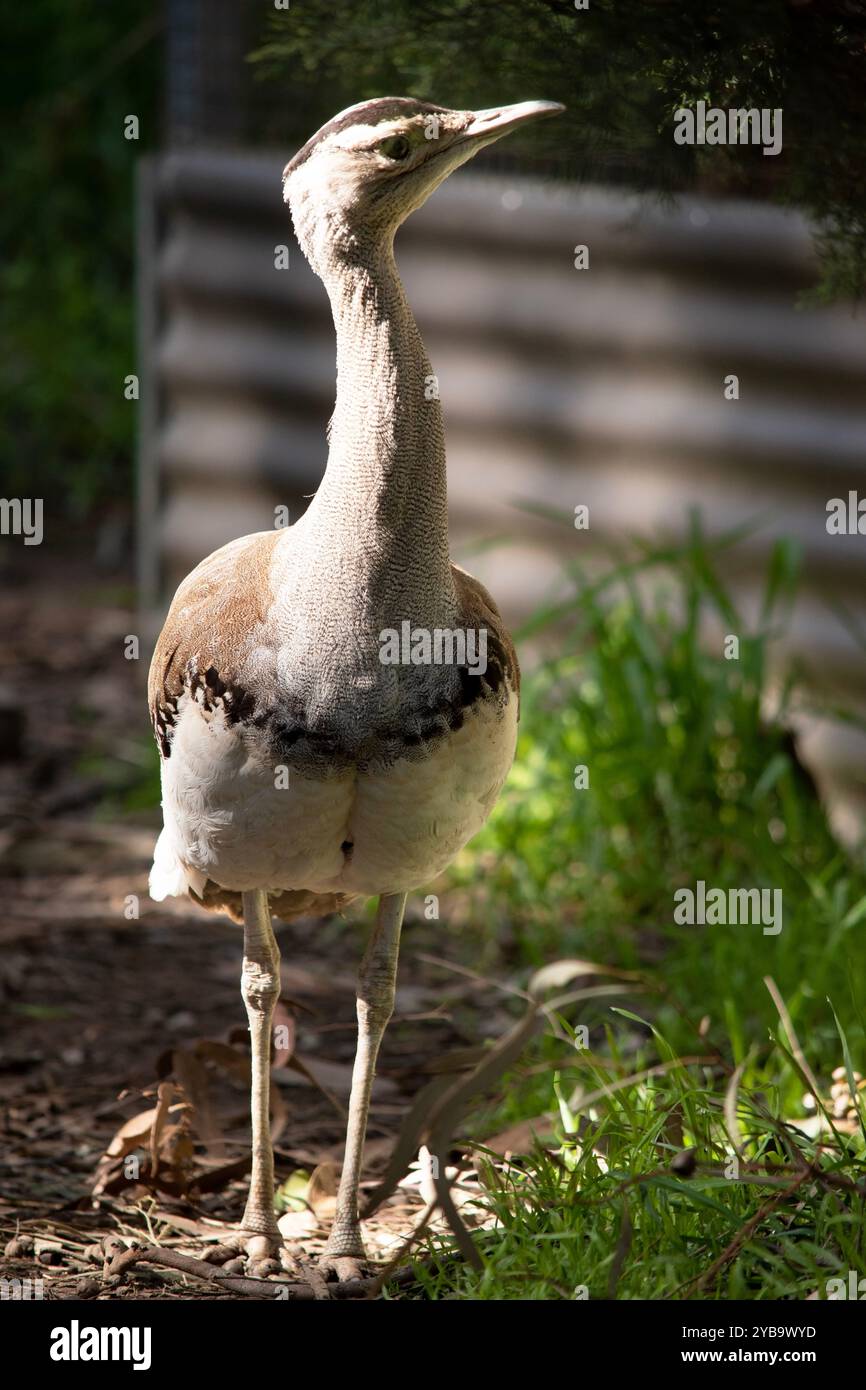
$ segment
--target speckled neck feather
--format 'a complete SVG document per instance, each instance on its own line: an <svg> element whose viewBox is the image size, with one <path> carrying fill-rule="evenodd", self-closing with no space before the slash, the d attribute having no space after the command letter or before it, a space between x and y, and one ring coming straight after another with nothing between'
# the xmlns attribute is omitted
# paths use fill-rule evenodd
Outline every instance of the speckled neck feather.
<svg viewBox="0 0 866 1390"><path fill-rule="evenodd" d="M367 610L354 614L360 626L395 626L405 619L429 628L454 622L456 603L448 550L446 460L442 410L432 385L432 368L400 280L393 254L393 236L386 232L364 245L333 235L327 260L319 254L310 259L329 292L337 339L337 393L330 431L329 457L324 479L305 517L304 542L316 559L310 569L319 595L328 578Z"/></svg>

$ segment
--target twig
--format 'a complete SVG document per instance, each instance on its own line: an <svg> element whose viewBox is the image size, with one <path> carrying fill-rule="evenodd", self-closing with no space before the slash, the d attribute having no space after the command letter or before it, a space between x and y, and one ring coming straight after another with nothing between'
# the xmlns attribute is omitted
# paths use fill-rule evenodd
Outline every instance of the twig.
<svg viewBox="0 0 866 1390"><path fill-rule="evenodd" d="M249 1297L273 1300L283 1296L292 1301L315 1301L321 1297L321 1288L314 1282L293 1282L259 1279L222 1273L210 1263L171 1249L153 1247L127 1249L115 1256L106 1269L107 1275L122 1275L134 1265L142 1262L163 1265L209 1282L217 1283L223 1289ZM377 1296L379 1280L377 1276L369 1278L324 1285L331 1299L363 1299ZM405 1280L414 1274L410 1267L405 1271L396 1271L388 1275L389 1282Z"/></svg>
<svg viewBox="0 0 866 1390"><path fill-rule="evenodd" d="M437 1162L434 1174L438 1203L449 1224L462 1257L476 1270L483 1269L483 1263L467 1228L458 1213L450 1193L450 1188L446 1175L447 1150L452 1141L457 1122L462 1116L469 1098L484 1089L501 1076L516 1059L540 1023L540 1009L534 1002L519 1022L489 1051L481 1062L466 1076L459 1079L448 1089L435 1106L429 1120L426 1139L427 1147Z"/></svg>
<svg viewBox="0 0 866 1390"><path fill-rule="evenodd" d="M425 1233L431 1219L439 1205L438 1195L432 1198L422 1213L414 1229L395 1254L373 1281L374 1287L366 1297L375 1298L380 1294L386 1283L390 1281L408 1256L414 1246Z"/></svg>
<svg viewBox="0 0 866 1390"><path fill-rule="evenodd" d="M769 975L764 977L764 982L770 994L787 1034L793 1053L812 1088L815 1099L823 1107L817 1080L814 1075L802 1049L786 1005L773 978Z"/></svg>
<svg viewBox="0 0 866 1390"><path fill-rule="evenodd" d="M735 1257L757 1228L777 1207L795 1193L807 1178L814 1175L812 1168L807 1166L788 1187L770 1199L744 1224L719 1257L699 1276L686 1287L683 1297L687 1298L696 1292L703 1291L729 1261Z"/></svg>
<svg viewBox="0 0 866 1390"><path fill-rule="evenodd" d="M622 1205L622 1218L620 1230L609 1274L607 1294L608 1300L613 1301L616 1297L616 1290L625 1260L631 1245L633 1228L627 1199L623 1198Z"/></svg>

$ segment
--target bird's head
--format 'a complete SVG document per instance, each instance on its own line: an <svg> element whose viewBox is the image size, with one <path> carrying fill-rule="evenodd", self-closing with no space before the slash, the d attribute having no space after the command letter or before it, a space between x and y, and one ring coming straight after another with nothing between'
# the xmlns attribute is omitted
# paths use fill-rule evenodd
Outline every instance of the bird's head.
<svg viewBox="0 0 866 1390"><path fill-rule="evenodd" d="M479 111L453 110L408 98L388 97L359 103L336 115L309 140L283 170L284 200L289 204L299 242L315 270L332 257L362 255L378 242L388 242L401 223L457 168L491 143L527 122L565 110L559 103L531 101Z"/></svg>

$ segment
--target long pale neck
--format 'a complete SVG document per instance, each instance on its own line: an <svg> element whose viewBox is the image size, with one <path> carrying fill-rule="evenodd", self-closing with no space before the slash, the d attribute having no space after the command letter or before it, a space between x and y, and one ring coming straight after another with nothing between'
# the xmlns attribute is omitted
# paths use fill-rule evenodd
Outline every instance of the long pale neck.
<svg viewBox="0 0 866 1390"><path fill-rule="evenodd" d="M304 521L316 543L316 565L331 568L362 595L366 614L393 627L404 619L432 627L453 617L454 593L448 552L446 464L442 415L432 369L398 275L390 241L357 257L344 257L326 266L322 275L330 297L337 336L337 390L326 473Z"/></svg>

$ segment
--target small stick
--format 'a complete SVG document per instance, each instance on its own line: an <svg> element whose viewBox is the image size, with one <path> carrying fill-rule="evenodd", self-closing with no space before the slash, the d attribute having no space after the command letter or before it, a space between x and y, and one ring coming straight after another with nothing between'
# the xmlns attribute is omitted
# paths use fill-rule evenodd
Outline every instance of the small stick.
<svg viewBox="0 0 866 1390"><path fill-rule="evenodd" d="M316 1283L276 1281L259 1279L221 1273L210 1263L171 1249L151 1247L126 1249L112 1259L105 1273L112 1275L120 1275L139 1262L161 1264L207 1281L217 1283L221 1288L251 1297L276 1299L286 1290L291 1301L313 1301L322 1296L322 1290ZM359 1280L353 1280L340 1284L324 1285L330 1298L339 1299L367 1298L375 1295L378 1277ZM413 1273L410 1268L401 1272L405 1278Z"/></svg>

